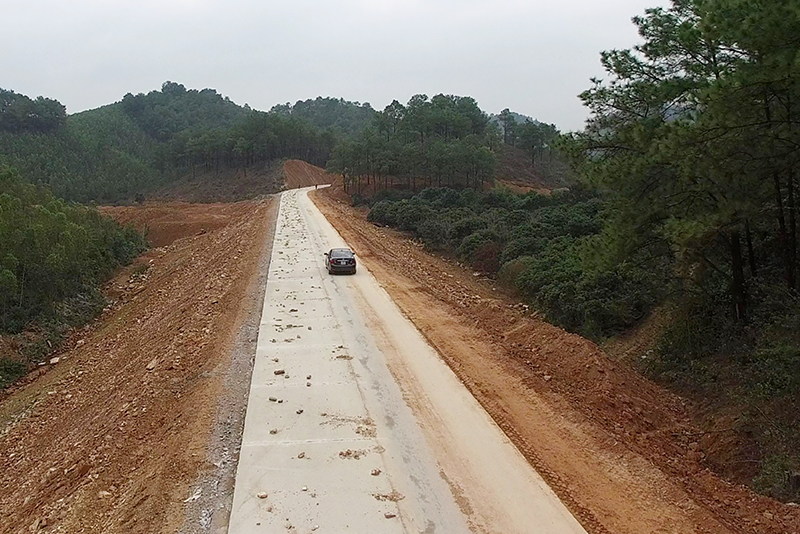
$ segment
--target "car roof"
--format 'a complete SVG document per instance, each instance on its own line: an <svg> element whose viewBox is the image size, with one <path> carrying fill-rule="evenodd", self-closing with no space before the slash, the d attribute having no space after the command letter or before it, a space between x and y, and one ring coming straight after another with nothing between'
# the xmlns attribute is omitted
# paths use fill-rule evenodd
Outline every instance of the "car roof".
<svg viewBox="0 0 800 534"><path fill-rule="evenodd" d="M353 253L350 249L346 248L333 248L335 249L331 249L330 253L331 255L344 256L351 256L354 254Z"/></svg>

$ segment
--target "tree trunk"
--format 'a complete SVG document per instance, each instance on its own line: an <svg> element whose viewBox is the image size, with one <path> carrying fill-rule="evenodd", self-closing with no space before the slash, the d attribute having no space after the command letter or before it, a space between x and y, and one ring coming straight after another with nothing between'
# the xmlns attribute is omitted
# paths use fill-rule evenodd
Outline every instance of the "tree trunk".
<svg viewBox="0 0 800 534"><path fill-rule="evenodd" d="M779 232L778 237L779 245L783 251L784 261L785 279L788 287L791 289L795 287L794 275L790 249L788 242L788 236L786 220L784 211L782 191L779 174L776 171L773 175L773 180L776 198L777 215L779 226Z"/></svg>
<svg viewBox="0 0 800 534"><path fill-rule="evenodd" d="M797 289L797 240L796 219L794 195L794 175L793 168L790 167L788 173L787 196L787 209L789 218L788 225L788 252L789 257L788 262L790 285L789 287L793 290Z"/></svg>
<svg viewBox="0 0 800 534"><path fill-rule="evenodd" d="M757 266L754 251L751 232L749 222L749 220L745 220L745 231L748 253L748 257L751 277L757 277Z"/></svg>
<svg viewBox="0 0 800 534"><path fill-rule="evenodd" d="M730 248L732 260L732 277L731 294L733 302L736 320L743 323L746 319L746 300L747 302L744 272L744 266L742 254L739 230L732 230L730 237Z"/></svg>

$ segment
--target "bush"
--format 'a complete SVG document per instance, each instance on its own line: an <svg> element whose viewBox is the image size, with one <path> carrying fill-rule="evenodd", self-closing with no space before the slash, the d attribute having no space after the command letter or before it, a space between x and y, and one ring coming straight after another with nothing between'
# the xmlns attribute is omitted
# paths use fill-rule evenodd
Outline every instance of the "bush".
<svg viewBox="0 0 800 534"><path fill-rule="evenodd" d="M482 247L485 243L490 242L496 243L500 240L497 235L491 230L479 230L463 239L457 251L459 258L471 265L474 259L474 256L478 249Z"/></svg>
<svg viewBox="0 0 800 534"><path fill-rule="evenodd" d="M24 375L27 371L27 367L25 363L20 361L8 358L0 358L0 391Z"/></svg>
<svg viewBox="0 0 800 534"><path fill-rule="evenodd" d="M449 232L449 228L446 223L436 218L429 218L421 222L418 226L417 232L420 238L428 245L432 247L440 247L446 243L446 237Z"/></svg>
<svg viewBox="0 0 800 534"><path fill-rule="evenodd" d="M480 230L486 229L489 225L484 220L474 215L471 215L454 222L450 229L449 240L458 245L462 243L465 238Z"/></svg>
<svg viewBox="0 0 800 534"><path fill-rule="evenodd" d="M756 394L766 398L789 396L793 397L800 392L800 347L788 342L782 342L777 345L758 349L748 358L746 366L749 372L753 389Z"/></svg>
<svg viewBox="0 0 800 534"><path fill-rule="evenodd" d="M492 241L486 241L478 247L473 256L472 263L473 269L482 273L493 274L497 273L500 267L499 257L502 250L500 245Z"/></svg>
<svg viewBox="0 0 800 534"><path fill-rule="evenodd" d="M373 205L367 217L368 221L389 226L396 226L395 209L395 203L391 201L384 201L386 200L377 202Z"/></svg>
<svg viewBox="0 0 800 534"><path fill-rule="evenodd" d="M527 269L536 260L529 256L522 256L507 262L503 263L498 272L497 279L501 286L507 289L517 289L517 279L521 273Z"/></svg>

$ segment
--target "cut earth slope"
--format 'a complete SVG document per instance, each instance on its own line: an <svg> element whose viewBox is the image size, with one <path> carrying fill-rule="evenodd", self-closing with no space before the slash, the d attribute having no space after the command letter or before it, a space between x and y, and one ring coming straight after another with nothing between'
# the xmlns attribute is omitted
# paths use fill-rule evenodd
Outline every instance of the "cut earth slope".
<svg viewBox="0 0 800 534"><path fill-rule="evenodd" d="M226 465L230 465L238 443L243 407L228 398L230 368L243 358L235 352L248 322L258 323L264 287L258 282L274 223L275 199L226 205L112 208L105 211L135 223L147 223L164 243L145 254L110 283L106 293L117 301L93 326L76 333L57 363L39 378L25 381L7 394L0 405L0 534L31 531L133 533L175 532L184 525L188 507L198 500L202 477L210 473L224 481ZM246 399L251 354L244 349L245 368L240 395ZM167 213L185 222L158 226ZM255 320L248 312L256 310ZM215 518L206 517L209 526Z"/></svg>

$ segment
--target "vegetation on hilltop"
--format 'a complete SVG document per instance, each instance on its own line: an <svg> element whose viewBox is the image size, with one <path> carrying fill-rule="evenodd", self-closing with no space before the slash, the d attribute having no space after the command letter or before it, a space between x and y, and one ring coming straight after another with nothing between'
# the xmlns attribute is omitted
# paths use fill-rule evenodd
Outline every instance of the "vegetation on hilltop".
<svg viewBox="0 0 800 534"><path fill-rule="evenodd" d="M293 106L289 103L282 105L276 105L270 111L277 114L289 115L303 119L322 131L332 131L339 137L351 136L360 134L369 126L376 113L369 103L350 102L343 99L318 97L314 99L308 99L304 101L297 101Z"/></svg>
<svg viewBox="0 0 800 534"><path fill-rule="evenodd" d="M56 130L62 126L66 119L66 108L57 101L39 96L35 101L24 95L0 88L0 130L13 133L28 132L48 132Z"/></svg>
<svg viewBox="0 0 800 534"><path fill-rule="evenodd" d="M176 135L188 132L231 127L248 114L248 110L239 106L212 89L195 90L191 89L187 90L183 85L168 81L162 84L161 91L152 91L146 94L126 94L120 103L123 111L149 136L158 141L164 142L172 140Z"/></svg>
<svg viewBox="0 0 800 534"><path fill-rule="evenodd" d="M364 186L374 184L387 189L398 183L415 190L418 185L447 185L455 187L480 187L491 179L496 159L491 149L499 142L495 130L487 129L488 117L472 98L441 94L430 98L426 95L415 95L404 105L395 100L375 116L371 126L356 138L343 141L336 146L328 166L329 170L342 174L346 191L360 194Z"/></svg>
<svg viewBox="0 0 800 534"><path fill-rule="evenodd" d="M73 201L108 203L133 200L197 171L229 176L232 169L246 173L249 166L266 166L280 158L300 158L319 165L325 165L335 141L334 132L320 130L301 117L291 114L262 112L239 106L211 89L193 90L173 82L165 82L161 90L137 95L127 94L120 102L70 116L57 101L39 97L35 100L7 91L2 92L3 106L0 110L0 162L18 170L20 175L34 183L48 186L57 195ZM27 117L27 122L20 122L19 116Z"/></svg>

